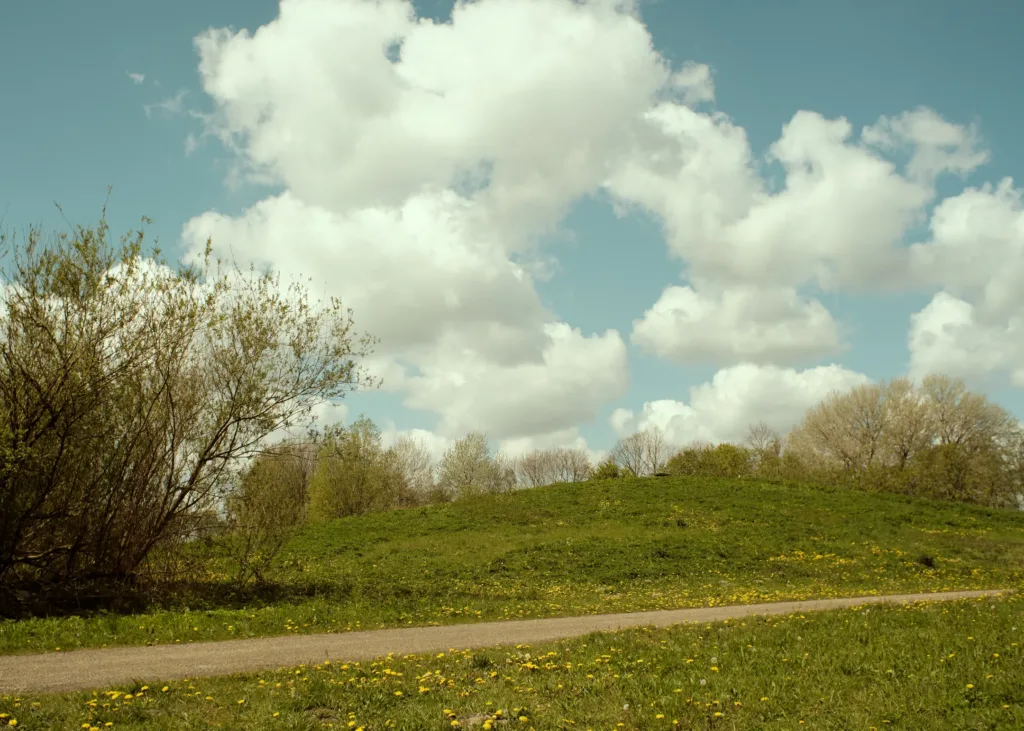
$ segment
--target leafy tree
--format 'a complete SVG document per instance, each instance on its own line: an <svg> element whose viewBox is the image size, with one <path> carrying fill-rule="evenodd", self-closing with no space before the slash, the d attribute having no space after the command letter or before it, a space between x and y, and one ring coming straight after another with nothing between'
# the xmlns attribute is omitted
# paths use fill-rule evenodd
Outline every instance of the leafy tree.
<svg viewBox="0 0 1024 731"><path fill-rule="evenodd" d="M262 582L265 573L283 546L306 517L309 485L315 468L316 444L287 441L273 446L258 455L239 475L235 487L226 498L227 520L229 532L222 540L237 567L235 579L240 584L246 584L252 577Z"/></svg>
<svg viewBox="0 0 1024 731"><path fill-rule="evenodd" d="M397 507L403 485L400 472L393 452L389 453L383 448L380 431L370 419L363 416L348 427L337 425L325 430L309 489L309 516L312 521L321 521L385 510Z"/></svg>
<svg viewBox="0 0 1024 731"><path fill-rule="evenodd" d="M514 488L516 484L515 468L511 460L500 454L496 457L491 456L486 435L479 432L474 432L458 440L444 452L439 469L438 486L443 493L454 498L461 498L476 494L487 492L493 493L506 492Z"/></svg>
<svg viewBox="0 0 1024 731"><path fill-rule="evenodd" d="M398 500L399 506L410 506L421 505L431 501L436 488L435 467L432 458L422 443L408 436L402 435L389 450L401 482L401 488Z"/></svg>
<svg viewBox="0 0 1024 731"><path fill-rule="evenodd" d="M712 477L732 478L749 475L752 471L754 465L751 452L743 447L727 443L723 443L714 446L703 444L694 444L677 452L668 462L666 468L669 473L679 475L696 475Z"/></svg>
<svg viewBox="0 0 1024 731"><path fill-rule="evenodd" d="M593 480L616 479L622 477L619 465L614 458L609 457L598 465L591 473L589 479Z"/></svg>
<svg viewBox="0 0 1024 731"><path fill-rule="evenodd" d="M197 262L172 271L154 249L151 260L142 256L143 233L125 235L118 250L109 241L105 215L94 229L78 227L44 247L39 229L31 229L24 245L0 235L0 249L13 249L13 270L4 269L0 328L0 585L69 587L125 585L133 579L156 546L189 536L196 518L212 511L238 461L257 452L267 435L280 428L309 422L314 405L373 382L356 362L370 351L372 339L355 335L351 315L336 299L312 304L299 282L282 289L279 276L211 266L211 244Z"/></svg>

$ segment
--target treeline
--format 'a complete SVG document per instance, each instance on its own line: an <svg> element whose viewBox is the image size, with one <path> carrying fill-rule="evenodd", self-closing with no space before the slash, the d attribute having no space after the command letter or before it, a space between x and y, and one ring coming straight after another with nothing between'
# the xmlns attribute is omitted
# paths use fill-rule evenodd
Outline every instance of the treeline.
<svg viewBox="0 0 1024 731"><path fill-rule="evenodd" d="M658 429L645 429L617 442L610 459L595 470L601 476L668 474L728 477L752 476L848 485L862 489L897 492L916 496L974 503L994 507L1024 509L1024 428L1009 412L980 394L970 392L962 380L930 374L917 386L904 377L834 393L808 411L800 424L783 436L762 422L750 427L744 444L693 444L671 451Z"/></svg>

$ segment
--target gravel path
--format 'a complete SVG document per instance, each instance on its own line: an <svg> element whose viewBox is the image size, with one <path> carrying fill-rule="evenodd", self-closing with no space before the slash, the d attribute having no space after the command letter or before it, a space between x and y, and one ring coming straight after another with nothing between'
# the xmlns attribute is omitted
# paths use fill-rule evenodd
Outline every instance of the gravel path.
<svg viewBox="0 0 1024 731"><path fill-rule="evenodd" d="M989 590L857 597L573 617L380 630L154 646L95 649L27 655L0 656L0 693L44 693L105 688L144 680L150 682L248 672L321 662L369 660L391 653L403 655L502 645L535 644L597 632L642 626L661 627L683 623L717 621L753 615L774 615L840 608L873 603L902 603L926 600L947 600L1001 594L1003 590Z"/></svg>

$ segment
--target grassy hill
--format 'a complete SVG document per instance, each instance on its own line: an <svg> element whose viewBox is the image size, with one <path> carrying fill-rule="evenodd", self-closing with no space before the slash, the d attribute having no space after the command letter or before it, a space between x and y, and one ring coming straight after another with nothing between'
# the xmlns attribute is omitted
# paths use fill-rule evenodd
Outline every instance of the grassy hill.
<svg viewBox="0 0 1024 731"><path fill-rule="evenodd" d="M212 602L157 609L143 614L53 618L0 623L0 653L121 644L158 643L403 626L883 593L1024 586L1024 514L835 488L692 478L648 478L554 486L468 500L447 505L359 517L309 526L288 545L272 578L277 588L270 596L233 606ZM207 580L216 583L223 567L213 566Z"/></svg>

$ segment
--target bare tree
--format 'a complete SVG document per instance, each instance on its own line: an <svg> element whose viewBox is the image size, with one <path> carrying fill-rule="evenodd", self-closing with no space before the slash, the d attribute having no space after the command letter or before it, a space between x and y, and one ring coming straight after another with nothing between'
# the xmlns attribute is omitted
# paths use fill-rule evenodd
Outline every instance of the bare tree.
<svg viewBox="0 0 1024 731"><path fill-rule="evenodd" d="M630 436L620 439L612 449L611 455L627 474L638 476L645 474L646 454L646 440L643 432L636 432Z"/></svg>
<svg viewBox="0 0 1024 731"><path fill-rule="evenodd" d="M762 474L774 474L780 465L783 442L781 435L764 421L760 421L749 427L745 442L752 458L754 469Z"/></svg>
<svg viewBox="0 0 1024 731"><path fill-rule="evenodd" d="M1020 424L1003 408L987 400L983 395L969 392L962 380L932 374L924 378L919 389L902 377L883 384L862 386L845 393L834 393L809 411L802 423L788 435L787 456L795 458L814 475L826 470L856 476L877 488L899 490L927 496L983 503L996 506L1013 505L1021 480L1015 465L1015 450L1023 438Z"/></svg>
<svg viewBox="0 0 1024 731"><path fill-rule="evenodd" d="M544 450L535 450L519 457L516 461L516 472L520 483L531 487L535 487L560 482L579 482L589 478L591 470L589 458L585 450L566 448L555 448Z"/></svg>
<svg viewBox="0 0 1024 731"><path fill-rule="evenodd" d="M782 439L779 433L762 420L749 427L745 443L747 447L757 454L773 455L777 457L781 455Z"/></svg>
<svg viewBox="0 0 1024 731"><path fill-rule="evenodd" d="M633 475L640 476L651 475L664 469L670 455L670 449L661 430L654 427L649 427L618 441L612 451L612 455L616 462Z"/></svg>
<svg viewBox="0 0 1024 731"><path fill-rule="evenodd" d="M789 448L809 462L837 466L849 471L864 470L875 464L882 454L887 425L887 415L883 390L875 383L856 387L845 393L834 392L807 413L803 421L788 437Z"/></svg>
<svg viewBox="0 0 1024 731"><path fill-rule="evenodd" d="M931 413L936 441L940 444L953 444L965 447L968 451L985 447L994 440L1004 440L1016 428L1016 422L1005 409L989 401L983 395L969 392L963 380L932 374L922 380L921 391Z"/></svg>
<svg viewBox="0 0 1024 731"><path fill-rule="evenodd" d="M589 457L585 450L576 448L557 448L550 451L550 459L552 467L552 482L558 482L573 483L588 480L592 469Z"/></svg>
<svg viewBox="0 0 1024 731"><path fill-rule="evenodd" d="M886 454L885 462L902 471L908 465L912 458L930 445L933 439L934 423L928 401L913 385L908 378L896 378L883 385L886 414L886 426L883 438Z"/></svg>
<svg viewBox="0 0 1024 731"><path fill-rule="evenodd" d="M549 484L553 481L552 476L553 471L551 461L551 453L546 450L534 450L518 457L515 466L518 482L528 487L537 487Z"/></svg>

